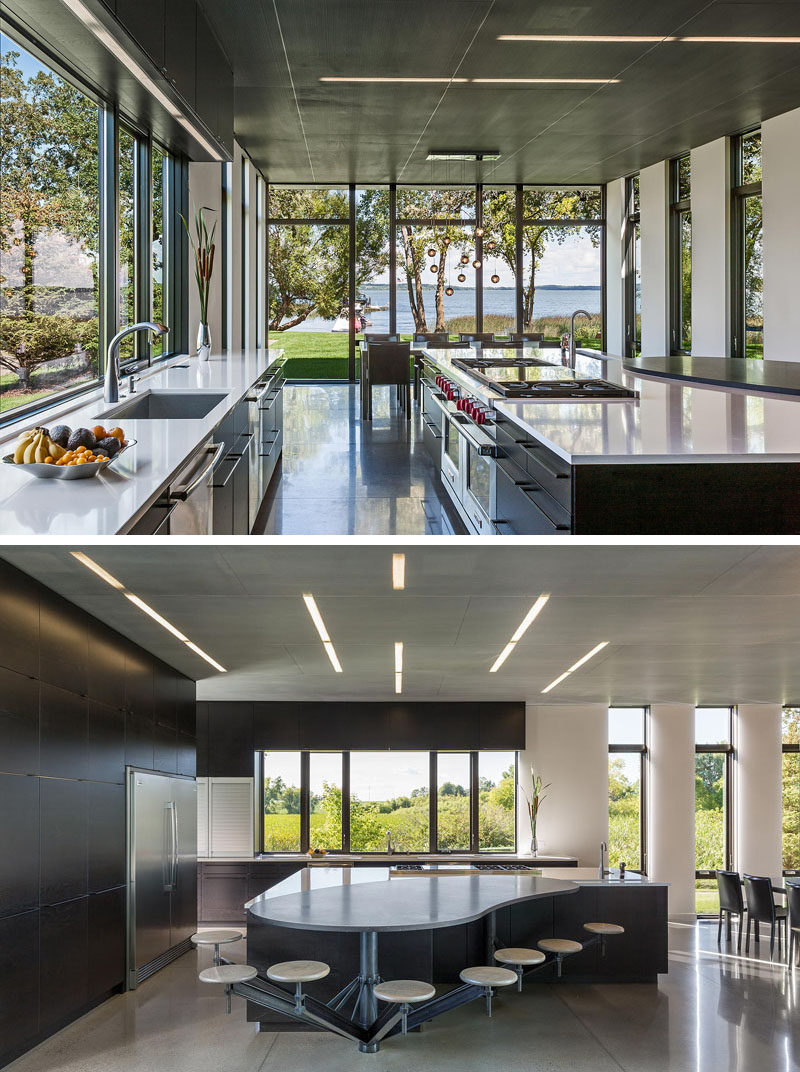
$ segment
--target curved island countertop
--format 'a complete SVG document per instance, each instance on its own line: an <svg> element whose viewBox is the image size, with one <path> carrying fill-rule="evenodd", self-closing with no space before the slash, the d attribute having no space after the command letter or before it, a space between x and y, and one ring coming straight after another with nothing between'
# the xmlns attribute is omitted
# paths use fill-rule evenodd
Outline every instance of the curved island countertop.
<svg viewBox="0 0 800 1072"><path fill-rule="evenodd" d="M759 393L800 396L800 362L756 359L676 355L661 357L642 357L623 360L623 368L630 373L731 389L745 389Z"/></svg>
<svg viewBox="0 0 800 1072"><path fill-rule="evenodd" d="M482 875L391 879L386 868L355 869L313 867L293 875L246 904L248 911L261 922L291 929L339 932L399 932L409 930L432 930L472 922L513 903L578 892L579 886L574 882L526 874Z"/></svg>

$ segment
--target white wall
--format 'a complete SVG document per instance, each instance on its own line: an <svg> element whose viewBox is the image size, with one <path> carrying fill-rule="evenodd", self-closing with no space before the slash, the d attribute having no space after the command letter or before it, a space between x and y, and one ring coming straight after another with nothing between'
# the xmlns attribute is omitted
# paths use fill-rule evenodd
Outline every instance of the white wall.
<svg viewBox="0 0 800 1072"><path fill-rule="evenodd" d="M689 921L695 918L695 801L694 706L681 704L652 705L649 713L648 824L648 875L655 880L669 883L668 903L670 919Z"/></svg>
<svg viewBox="0 0 800 1072"><path fill-rule="evenodd" d="M608 757L607 704L583 705L526 705L526 748L520 755L520 781L526 792L530 792L530 766L551 785L540 812L538 830L540 850L543 854L564 854L577 856L580 866L598 866L600 841L608 841ZM528 845L530 835L523 801L521 797L518 844L524 849Z"/></svg>
<svg viewBox="0 0 800 1072"><path fill-rule="evenodd" d="M730 145L726 137L691 150L692 269L692 353L696 356L728 356L730 352L730 279L729 244L730 224Z"/></svg>
<svg viewBox="0 0 800 1072"><path fill-rule="evenodd" d="M640 171L641 294L642 316L642 356L664 356L670 354L669 281L668 267L669 255L668 233L669 199L669 162L663 161Z"/></svg>
<svg viewBox="0 0 800 1072"><path fill-rule="evenodd" d="M798 286L800 275L800 200L797 196L800 167L800 108L766 121L762 125L762 163L764 308L764 359L800 361L796 323Z"/></svg>
<svg viewBox="0 0 800 1072"><path fill-rule="evenodd" d="M781 884L782 768L782 712L780 703L755 705L739 705L736 714L735 725L735 868L743 873L770 876Z"/></svg>
<svg viewBox="0 0 800 1072"><path fill-rule="evenodd" d="M222 282L223 276L222 219L222 176L220 163L189 163L190 224L194 227L191 217L194 207L211 209L207 214L207 224L217 223L215 265L212 277L209 300L209 322L213 351L222 347ZM196 338L199 319L199 303L194 277L193 263L190 250L189 277L188 287L189 295L189 353L196 353Z"/></svg>
<svg viewBox="0 0 800 1072"><path fill-rule="evenodd" d="M625 335L624 320L624 260L623 256L625 179L619 179L607 184L606 193L606 210L607 218L606 241L606 349L609 354L620 356L624 354Z"/></svg>

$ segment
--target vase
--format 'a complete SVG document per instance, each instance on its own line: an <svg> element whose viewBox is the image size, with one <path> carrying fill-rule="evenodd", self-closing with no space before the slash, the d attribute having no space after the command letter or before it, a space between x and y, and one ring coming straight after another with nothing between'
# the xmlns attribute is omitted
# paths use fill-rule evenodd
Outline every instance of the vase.
<svg viewBox="0 0 800 1072"><path fill-rule="evenodd" d="M534 856L538 855L538 839L536 835L532 835L530 843L530 854Z"/></svg>
<svg viewBox="0 0 800 1072"><path fill-rule="evenodd" d="M198 326L197 341L197 354L200 361L208 361L210 356L211 340L210 330L208 323L201 321Z"/></svg>

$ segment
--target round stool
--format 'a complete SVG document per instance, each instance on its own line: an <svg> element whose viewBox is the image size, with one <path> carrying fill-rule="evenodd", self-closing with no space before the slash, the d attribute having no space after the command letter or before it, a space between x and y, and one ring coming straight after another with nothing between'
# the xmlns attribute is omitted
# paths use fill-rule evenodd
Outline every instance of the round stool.
<svg viewBox="0 0 800 1072"><path fill-rule="evenodd" d="M246 982L257 976L257 971L253 966L237 964L222 964L202 970L199 974L200 982L225 985L226 1001L226 1012L231 1013L231 998L232 986L236 983Z"/></svg>
<svg viewBox="0 0 800 1072"><path fill-rule="evenodd" d="M463 982L482 988L486 1000L486 1008L487 1016L492 1017L492 1003L493 987L508 986L517 982L516 973L507 969L493 966L475 966L463 969L460 973L460 977Z"/></svg>
<svg viewBox="0 0 800 1072"><path fill-rule="evenodd" d="M521 993L523 981L524 969L541 964L546 960L545 954L538 950L520 947L511 947L498 950L494 953L495 960L502 964L510 964L516 972L517 978L517 989Z"/></svg>
<svg viewBox="0 0 800 1072"><path fill-rule="evenodd" d="M401 1014L402 1034L407 1034L407 1017L412 1004L427 1001L435 996L435 988L430 984L419 980L398 980L384 981L374 987L373 992L377 999L389 1003L395 1003L400 1005Z"/></svg>
<svg viewBox="0 0 800 1072"><path fill-rule="evenodd" d="M599 940L601 956L605 956L606 950L606 945L605 940L608 935L619 935L625 933L624 927L617 924L602 922L590 922L584 924L584 930L596 936L596 940Z"/></svg>
<svg viewBox="0 0 800 1072"><path fill-rule="evenodd" d="M216 967L222 963L219 950L220 944L227 944L236 942L244 938L243 932L233 929L214 929L195 933L191 937L191 942L197 946L204 945L214 945L214 951L213 963Z"/></svg>
<svg viewBox="0 0 800 1072"><path fill-rule="evenodd" d="M561 977L562 971L562 961L565 956L572 955L581 951L583 947L581 943L573 940L554 938L546 938L541 940L537 943L540 949L553 954L556 961L557 973L557 977Z"/></svg>
<svg viewBox="0 0 800 1072"><path fill-rule="evenodd" d="M267 978L274 982L295 984L295 1010L298 1014L302 1014L304 1010L304 997L301 984L319 980L325 978L330 972L330 967L326 963L312 960L297 960L295 961L280 962L268 968L267 973Z"/></svg>

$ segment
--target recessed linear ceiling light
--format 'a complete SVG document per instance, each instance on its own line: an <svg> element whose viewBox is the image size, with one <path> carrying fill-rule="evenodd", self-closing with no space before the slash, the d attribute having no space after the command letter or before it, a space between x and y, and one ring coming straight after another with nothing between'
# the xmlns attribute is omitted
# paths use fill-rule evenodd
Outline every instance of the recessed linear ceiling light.
<svg viewBox="0 0 800 1072"><path fill-rule="evenodd" d="M161 91L153 77L130 56L112 34L81 0L62 0L63 4L88 28L95 38L113 55L120 61L133 76L167 111L189 134L207 150L214 160L222 161L223 157L219 152L166 94Z"/></svg>
<svg viewBox="0 0 800 1072"><path fill-rule="evenodd" d="M426 158L428 161L432 160L475 161L493 161L499 159L501 155L499 149L485 150L462 150L430 149Z"/></svg>
<svg viewBox="0 0 800 1072"><path fill-rule="evenodd" d="M550 598L549 594L542 594L532 606L520 624L509 642L500 654L490 669L490 673L496 673L512 652L516 645L547 603Z"/></svg>
<svg viewBox="0 0 800 1072"><path fill-rule="evenodd" d="M800 37L792 36L749 36L711 35L700 36L680 35L582 35L557 34L505 34L496 36L498 41L527 42L601 43L648 43L671 42L694 43L734 43L795 44L800 43Z"/></svg>
<svg viewBox="0 0 800 1072"><path fill-rule="evenodd" d="M405 554L401 553L397 553L392 555L392 581L394 590L403 590L405 587Z"/></svg>
<svg viewBox="0 0 800 1072"><path fill-rule="evenodd" d="M602 85L619 84L620 78L597 78L577 77L573 78L503 77L493 77L491 78L478 78L472 79L472 83L483 84L558 85L585 84L598 84Z"/></svg>
<svg viewBox="0 0 800 1072"><path fill-rule="evenodd" d="M607 646L609 642L605 641L598 644L553 681L545 688L541 690L543 694L549 692L562 682L569 676Z"/></svg>
<svg viewBox="0 0 800 1072"><path fill-rule="evenodd" d="M138 608L216 669L221 672L227 672L225 667L220 664L204 651L142 599L127 589L121 582L84 553L72 551L71 555L113 588L119 591L132 603Z"/></svg>
<svg viewBox="0 0 800 1072"><path fill-rule="evenodd" d="M403 642L395 642L395 694L402 694L403 653L404 649Z"/></svg>
<svg viewBox="0 0 800 1072"><path fill-rule="evenodd" d="M318 81L324 82L345 83L430 83L438 84L455 83L467 83L469 79L462 77L450 77L446 76L428 77L404 76L321 76Z"/></svg>
<svg viewBox="0 0 800 1072"><path fill-rule="evenodd" d="M342 667L328 633L324 622L313 595L311 594L303 594L303 599L322 642L326 652L335 672L342 673Z"/></svg>

